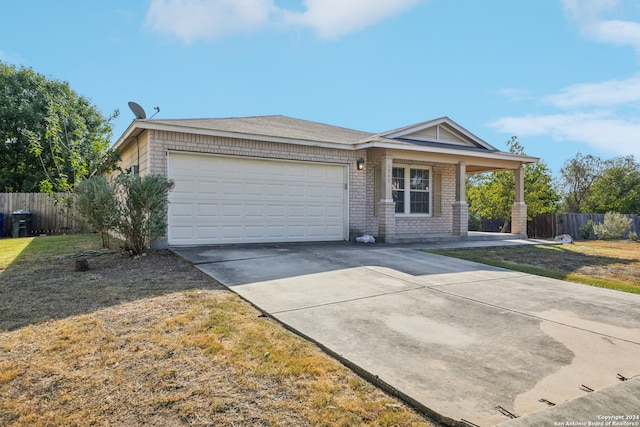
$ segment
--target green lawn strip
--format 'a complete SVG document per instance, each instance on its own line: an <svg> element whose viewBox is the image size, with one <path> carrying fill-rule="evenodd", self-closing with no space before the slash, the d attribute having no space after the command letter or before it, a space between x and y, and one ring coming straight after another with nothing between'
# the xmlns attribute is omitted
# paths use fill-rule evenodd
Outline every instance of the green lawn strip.
<svg viewBox="0 0 640 427"><path fill-rule="evenodd" d="M12 238L0 239L0 268L7 268L11 263L36 262L40 262L52 259L61 255L73 254L84 251L100 249L101 244L100 239L96 234L84 234L82 235L70 235L48 236L25 238Z"/></svg>
<svg viewBox="0 0 640 427"><path fill-rule="evenodd" d="M4 269L16 259L25 249L31 242L34 238L19 238L15 239L9 238L0 239L0 269Z"/></svg>
<svg viewBox="0 0 640 427"><path fill-rule="evenodd" d="M616 290L631 293L640 294L640 287L605 279L546 269L525 264L520 264L494 259L487 256L485 250L479 249L457 249L453 250L424 250L427 252L480 263L497 267L550 278L568 281L598 287Z"/></svg>

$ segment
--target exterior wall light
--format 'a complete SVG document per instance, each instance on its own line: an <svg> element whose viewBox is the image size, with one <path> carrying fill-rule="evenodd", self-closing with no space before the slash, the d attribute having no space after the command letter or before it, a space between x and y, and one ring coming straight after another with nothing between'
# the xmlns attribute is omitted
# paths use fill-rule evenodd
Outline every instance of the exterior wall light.
<svg viewBox="0 0 640 427"><path fill-rule="evenodd" d="M357 166L357 170L364 170L364 164L365 162L363 158L359 158L361 159L358 159L356 164Z"/></svg>

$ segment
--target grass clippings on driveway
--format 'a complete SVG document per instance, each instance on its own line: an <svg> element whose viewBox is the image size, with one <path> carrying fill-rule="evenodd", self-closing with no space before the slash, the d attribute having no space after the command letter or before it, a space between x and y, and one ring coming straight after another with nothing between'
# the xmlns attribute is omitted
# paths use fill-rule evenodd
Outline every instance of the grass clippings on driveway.
<svg viewBox="0 0 640 427"><path fill-rule="evenodd" d="M527 273L633 293L640 293L640 243L627 240L619 241L579 241L574 244L548 245L529 245L428 251L434 253L468 260Z"/></svg>
<svg viewBox="0 0 640 427"><path fill-rule="evenodd" d="M24 247L14 252L14 261L0 261L0 426L154 425L159 426L322 426L430 426L420 414L361 379L315 346L288 331L185 262L166 252L155 252L135 260L117 251L97 252L100 240L92 236L64 236L29 239L0 239L0 254L9 253L8 245L25 242ZM75 272L73 254L81 252L89 255L90 271Z"/></svg>

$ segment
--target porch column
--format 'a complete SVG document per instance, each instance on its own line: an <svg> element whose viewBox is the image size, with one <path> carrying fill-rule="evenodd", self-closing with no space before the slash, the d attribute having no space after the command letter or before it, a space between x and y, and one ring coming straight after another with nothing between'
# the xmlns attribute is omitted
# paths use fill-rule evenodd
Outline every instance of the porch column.
<svg viewBox="0 0 640 427"><path fill-rule="evenodd" d="M511 233L516 234L527 236L527 207L524 201L524 166L520 164L520 167L514 171L515 179L515 201L512 207L511 224Z"/></svg>
<svg viewBox="0 0 640 427"><path fill-rule="evenodd" d="M460 236L468 236L468 206L466 202L466 164L463 162L459 162L456 166L456 181L455 185L456 191L456 197L453 206L453 213L452 234Z"/></svg>
<svg viewBox="0 0 640 427"><path fill-rule="evenodd" d="M383 187L380 193L382 197L379 201L378 206L378 214L379 236L383 242L384 241L395 236L395 202L393 201L392 188L392 179L393 157L382 157L381 162L381 184Z"/></svg>

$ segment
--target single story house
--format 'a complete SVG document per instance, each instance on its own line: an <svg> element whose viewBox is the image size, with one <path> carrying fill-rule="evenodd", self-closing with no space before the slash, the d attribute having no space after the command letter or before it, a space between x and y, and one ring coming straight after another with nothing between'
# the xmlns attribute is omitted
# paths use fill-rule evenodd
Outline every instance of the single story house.
<svg viewBox="0 0 640 427"><path fill-rule="evenodd" d="M448 118L444 117L380 133L370 133L277 115L237 118L191 119L135 119L113 146L121 155L121 166L142 174L165 174L176 183L169 196L167 241L168 245L186 245L354 240L358 236L371 235L384 242L424 239L438 235L468 236L468 209L465 199L465 176L469 173L513 169L515 177L515 202L512 208L512 233L526 235L526 206L524 202L523 166L540 159L500 151Z"/></svg>

